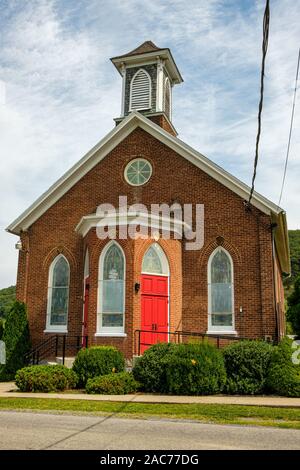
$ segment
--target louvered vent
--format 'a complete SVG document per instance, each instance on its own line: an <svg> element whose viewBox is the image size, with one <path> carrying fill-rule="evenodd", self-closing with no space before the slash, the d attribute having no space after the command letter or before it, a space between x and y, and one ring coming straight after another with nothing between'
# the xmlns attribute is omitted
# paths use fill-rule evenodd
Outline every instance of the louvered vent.
<svg viewBox="0 0 300 470"><path fill-rule="evenodd" d="M149 75L143 70L139 70L133 78L131 85L130 110L136 110L147 109L151 108L151 83Z"/></svg>

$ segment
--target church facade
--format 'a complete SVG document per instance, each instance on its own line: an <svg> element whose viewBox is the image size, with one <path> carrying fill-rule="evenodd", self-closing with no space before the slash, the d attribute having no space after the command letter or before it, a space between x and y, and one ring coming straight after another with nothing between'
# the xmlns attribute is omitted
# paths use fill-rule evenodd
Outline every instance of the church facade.
<svg viewBox="0 0 300 470"><path fill-rule="evenodd" d="M249 187L180 140L172 123L172 88L183 81L169 48L162 49L147 41L128 54L111 59L122 79L122 95L121 116L115 120L115 128L106 136L6 229L20 238L17 283L17 298L27 304L33 345L37 345L52 335L81 336L83 347L87 336L89 345L111 344L123 351L128 359L137 353L136 345L137 331L140 339L139 352L157 341L169 341L175 332L201 333L214 336L259 338L271 340L278 340L285 333L282 273L289 273L289 254L285 211L255 192L250 205L245 203L249 197ZM199 224L178 217L181 208L192 207L192 214L199 208ZM199 246L193 246L191 236L199 230ZM160 208L152 217L153 207Z"/></svg>

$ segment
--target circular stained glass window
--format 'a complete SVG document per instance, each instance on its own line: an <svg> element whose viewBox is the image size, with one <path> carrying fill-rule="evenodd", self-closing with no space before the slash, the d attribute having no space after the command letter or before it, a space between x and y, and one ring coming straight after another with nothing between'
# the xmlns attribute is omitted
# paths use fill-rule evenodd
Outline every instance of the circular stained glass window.
<svg viewBox="0 0 300 470"><path fill-rule="evenodd" d="M145 184L150 179L152 172L152 167L150 163L146 160L141 158L137 158L128 163L125 169L125 178L128 183L133 186L139 186Z"/></svg>

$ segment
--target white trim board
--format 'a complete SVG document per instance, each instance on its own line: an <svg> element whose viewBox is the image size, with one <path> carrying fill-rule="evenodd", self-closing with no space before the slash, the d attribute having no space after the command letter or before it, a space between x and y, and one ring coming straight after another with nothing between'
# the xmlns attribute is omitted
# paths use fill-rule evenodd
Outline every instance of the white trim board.
<svg viewBox="0 0 300 470"><path fill-rule="evenodd" d="M173 136L152 121L134 110L117 126L111 131L81 159L44 193L26 210L5 229L14 234L19 235L21 231L25 231L44 213L83 177L87 173L96 165L136 128L140 127L154 137L212 177L247 201L248 200L250 188L244 183L230 174L201 154L177 138ZM272 214L279 215L283 210L260 194L254 191L252 204L266 214Z"/></svg>

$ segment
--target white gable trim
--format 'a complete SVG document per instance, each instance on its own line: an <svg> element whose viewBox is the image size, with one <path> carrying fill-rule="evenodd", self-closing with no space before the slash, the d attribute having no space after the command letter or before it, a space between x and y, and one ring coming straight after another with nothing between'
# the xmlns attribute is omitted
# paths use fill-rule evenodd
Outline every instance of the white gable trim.
<svg viewBox="0 0 300 470"><path fill-rule="evenodd" d="M149 119L134 110L117 126L109 133L81 159L44 193L26 210L14 221L8 226L6 230L17 235L26 230L85 175L89 171L96 165L136 128L140 127L183 157L241 197L246 200L248 200L250 188L245 184L230 174L198 152L154 123ZM267 214L273 213L277 215L283 210L255 191L251 203L263 212Z"/></svg>

